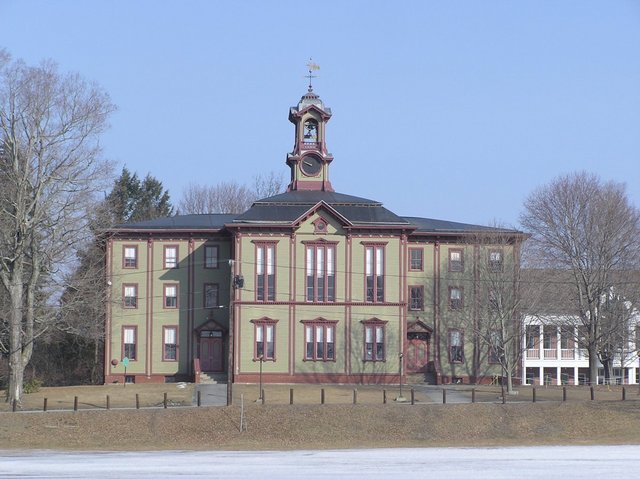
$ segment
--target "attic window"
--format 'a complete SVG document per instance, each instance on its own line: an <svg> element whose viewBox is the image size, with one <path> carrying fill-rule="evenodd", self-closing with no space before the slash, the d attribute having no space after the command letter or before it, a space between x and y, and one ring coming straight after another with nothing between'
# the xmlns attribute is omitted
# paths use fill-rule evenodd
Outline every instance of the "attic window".
<svg viewBox="0 0 640 479"><path fill-rule="evenodd" d="M317 234L327 234L327 228L328 224L324 219L320 218L313 222L314 228L314 233Z"/></svg>

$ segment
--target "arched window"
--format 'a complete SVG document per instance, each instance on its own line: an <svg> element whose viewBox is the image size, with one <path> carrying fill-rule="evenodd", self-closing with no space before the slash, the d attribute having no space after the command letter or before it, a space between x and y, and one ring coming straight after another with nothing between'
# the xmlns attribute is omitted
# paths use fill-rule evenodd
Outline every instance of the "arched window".
<svg viewBox="0 0 640 479"><path fill-rule="evenodd" d="M303 141L307 143L318 142L318 122L313 119L307 119L304 123Z"/></svg>

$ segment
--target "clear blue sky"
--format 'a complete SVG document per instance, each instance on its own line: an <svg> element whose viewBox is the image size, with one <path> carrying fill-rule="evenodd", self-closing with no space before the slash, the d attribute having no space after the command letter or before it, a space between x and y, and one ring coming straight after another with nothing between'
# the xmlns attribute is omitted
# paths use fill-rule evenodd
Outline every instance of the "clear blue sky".
<svg viewBox="0 0 640 479"><path fill-rule="evenodd" d="M327 131L327 144L335 159L331 167L331 181L338 192L379 200L397 214L483 224L496 221L515 226L525 197L535 188L564 173L581 170L597 173L604 179L626 182L631 201L640 207L640 1L342 1L72 1L0 0L0 46L32 65L47 57L57 61L63 71L75 71L105 87L119 108L103 141L106 156L144 176L149 171L169 189L175 204L188 182L211 183L232 179L249 184L256 173L288 170L284 161L293 144L293 125L287 121L288 110L306 92L305 64L311 56L321 67L313 88L334 112Z"/></svg>

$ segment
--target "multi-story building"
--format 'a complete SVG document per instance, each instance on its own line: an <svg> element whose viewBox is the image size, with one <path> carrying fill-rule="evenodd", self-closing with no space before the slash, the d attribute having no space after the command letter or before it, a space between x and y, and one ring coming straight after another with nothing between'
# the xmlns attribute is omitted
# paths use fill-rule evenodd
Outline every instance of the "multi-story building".
<svg viewBox="0 0 640 479"><path fill-rule="evenodd" d="M478 280L483 265L488 264L494 272L518 267L521 232L424 218L398 216L384 207L380 202L337 193L329 180L333 157L327 150L326 135L331 112L311 88L289 112L289 120L295 125L294 150L285 157L292 177L285 193L257 201L243 214L186 215L122 225L113 230L107 245L110 298L106 324L105 381L157 382L197 377L200 371L232 376L232 381L255 382L262 369L264 382L301 382L382 383L397 382L400 375L422 374L434 382L479 382L501 373L476 331L487 304L487 290ZM495 244L474 242L478 235L501 237Z"/></svg>
<svg viewBox="0 0 640 479"><path fill-rule="evenodd" d="M524 317L525 347L523 358L523 367L527 385L568 385L589 384L589 359L588 352L580 338L585 335L576 324L576 317L548 315L543 317L537 316L528 316ZM631 318L625 340L621 340L618 348L613 352L612 375L608 380L615 384L638 384L640 377L638 344L636 340L639 336L638 326L640 319L636 314ZM598 360L598 384L607 382L603 365Z"/></svg>

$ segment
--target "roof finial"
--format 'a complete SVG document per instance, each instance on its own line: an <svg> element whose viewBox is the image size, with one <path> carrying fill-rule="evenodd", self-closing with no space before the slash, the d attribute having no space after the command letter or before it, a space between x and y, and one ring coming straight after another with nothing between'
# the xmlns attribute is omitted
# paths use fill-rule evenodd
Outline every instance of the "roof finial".
<svg viewBox="0 0 640 479"><path fill-rule="evenodd" d="M312 79L318 77L315 75L313 75L313 71L316 71L320 69L320 66L314 62L313 61L311 57L306 65L308 68L308 75L305 76L310 79L309 80L309 84L308 91L311 92L313 91L312 83Z"/></svg>

